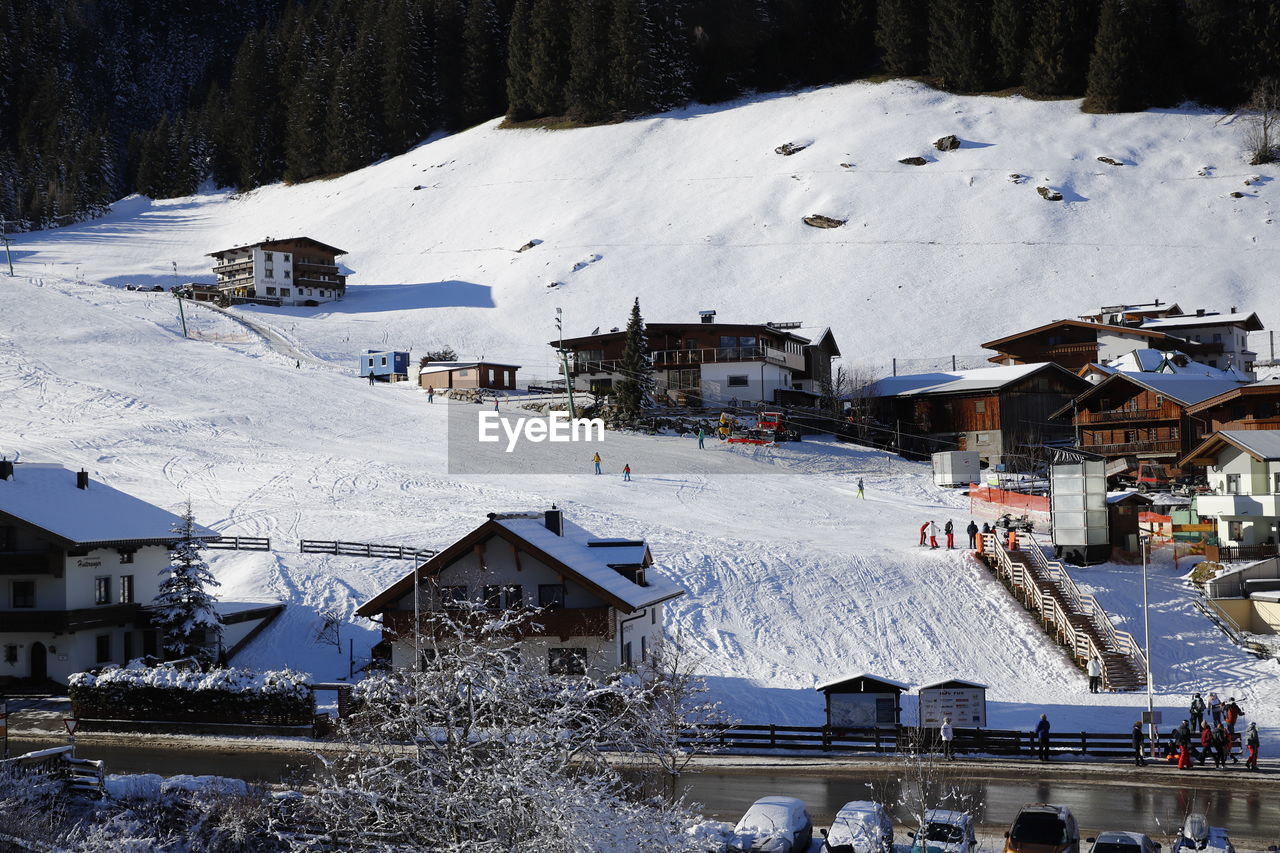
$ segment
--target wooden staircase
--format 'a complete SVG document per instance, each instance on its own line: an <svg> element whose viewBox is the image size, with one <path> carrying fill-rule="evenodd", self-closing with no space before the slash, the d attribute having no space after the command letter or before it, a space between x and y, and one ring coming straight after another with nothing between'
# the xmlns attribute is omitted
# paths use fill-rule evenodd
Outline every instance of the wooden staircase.
<svg viewBox="0 0 1280 853"><path fill-rule="evenodd" d="M1045 631L1068 650L1078 665L1084 666L1095 654L1102 663L1104 689L1119 691L1138 691L1146 688L1146 661L1141 649L1131 635L1115 628L1109 617L1093 596L1081 593L1063 565L1047 559L1028 534L1019 533L1011 550L1007 547L1003 535L983 535L983 547L978 556L1023 606L1037 617Z"/></svg>

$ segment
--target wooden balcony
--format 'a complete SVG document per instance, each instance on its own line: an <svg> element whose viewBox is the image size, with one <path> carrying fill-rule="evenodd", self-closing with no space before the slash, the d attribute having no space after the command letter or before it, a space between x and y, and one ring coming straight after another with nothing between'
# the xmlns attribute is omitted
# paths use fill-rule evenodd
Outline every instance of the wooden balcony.
<svg viewBox="0 0 1280 853"><path fill-rule="evenodd" d="M35 551L24 551L22 552L0 552L0 575L48 575L53 574L58 563L63 557L61 552Z"/></svg>
<svg viewBox="0 0 1280 853"><path fill-rule="evenodd" d="M615 622L608 606L584 608L566 608L542 611L528 616L516 633L517 637L557 637L564 640L574 637L601 637L611 640L615 635ZM389 610L382 613L384 633L405 637L412 636L414 616L413 611ZM452 628L433 612L425 611L419 614L421 635L442 639L452 634ZM456 624L479 624L485 617L484 613L477 614L448 611L445 619Z"/></svg>
<svg viewBox="0 0 1280 853"><path fill-rule="evenodd" d="M1125 410L1110 410L1094 412L1080 412L1079 420L1080 424L1147 422L1155 420L1169 420L1176 424L1176 419L1171 418L1169 414L1160 409Z"/></svg>
<svg viewBox="0 0 1280 853"><path fill-rule="evenodd" d="M1079 449L1106 456L1147 455L1176 455L1183 451L1179 439L1171 440L1143 441L1109 444L1081 444Z"/></svg>

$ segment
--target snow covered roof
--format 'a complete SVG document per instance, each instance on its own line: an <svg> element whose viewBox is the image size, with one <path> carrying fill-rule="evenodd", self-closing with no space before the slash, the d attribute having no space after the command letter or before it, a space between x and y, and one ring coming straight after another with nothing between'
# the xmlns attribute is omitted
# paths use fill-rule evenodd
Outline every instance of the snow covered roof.
<svg viewBox="0 0 1280 853"><path fill-rule="evenodd" d="M519 369L520 365L501 363L489 361L473 361L469 362L431 362L419 370L420 374L429 374L464 369L476 368L482 365L497 367L505 367Z"/></svg>
<svg viewBox="0 0 1280 853"><path fill-rule="evenodd" d="M1230 380L1234 382L1250 382L1247 375L1233 367L1224 370L1194 361L1184 353L1176 351L1163 351L1151 349L1136 349L1124 355L1106 362L1103 367L1127 373L1159 373L1177 375L1197 375ZM1180 366L1177 361L1184 362Z"/></svg>
<svg viewBox="0 0 1280 853"><path fill-rule="evenodd" d="M1263 326L1255 312L1211 313L1167 316L1148 319L1143 322L1143 328L1155 329L1227 325L1241 325L1251 331L1261 330Z"/></svg>
<svg viewBox="0 0 1280 853"><path fill-rule="evenodd" d="M1242 381L1233 378L1196 375L1153 373L1127 373L1122 371L1121 374L1165 396L1173 398L1185 404L1193 404L1217 395L1240 385Z"/></svg>
<svg viewBox="0 0 1280 853"><path fill-rule="evenodd" d="M1216 433L1225 440L1239 447L1262 461L1271 461L1280 460L1280 430L1227 430Z"/></svg>
<svg viewBox="0 0 1280 853"><path fill-rule="evenodd" d="M923 685L918 688L917 692L929 689L950 685L960 685L984 689L988 689L988 685L981 683L960 679L953 678L938 681Z"/></svg>
<svg viewBox="0 0 1280 853"><path fill-rule="evenodd" d="M807 338L812 345L820 345L825 337L831 336L831 346L835 354L839 357L840 351L829 326L813 326L811 327L804 326L791 330L797 335L804 338Z"/></svg>
<svg viewBox="0 0 1280 853"><path fill-rule="evenodd" d="M603 539L561 517L559 535L548 528L544 512L491 515L489 519L415 570L418 575L439 572L469 551L472 545L499 535L582 585L627 613L685 594L684 590L668 580L646 572L642 586L613 567L641 566L651 559L648 547L643 541L620 539ZM415 572L410 572L360 607L356 612L367 617L376 615L398 598L411 591Z"/></svg>
<svg viewBox="0 0 1280 853"><path fill-rule="evenodd" d="M817 685L814 690L823 691L863 679L880 683L899 688L904 691L910 689L911 685L882 676L875 675L863 672L858 674L843 676Z"/></svg>
<svg viewBox="0 0 1280 853"><path fill-rule="evenodd" d="M1122 492L1109 493L1106 498L1107 505L1120 503L1129 500L1137 500L1148 505L1152 503L1150 497L1141 493L1134 491L1120 491Z"/></svg>
<svg viewBox="0 0 1280 853"><path fill-rule="evenodd" d="M1020 365L1013 365L897 376L880 379L868 386L867 396L878 397L963 393L997 389L1024 378L1041 370L1059 367L1050 363L1033 363Z"/></svg>
<svg viewBox="0 0 1280 853"><path fill-rule="evenodd" d="M34 526L66 542L80 546L122 542L172 542L183 538L173 530L183 522L179 516L92 479L84 489L77 487L77 473L58 464L20 463L14 465L14 474L7 479L0 479L0 514L8 515ZM196 534L205 539L221 539L217 532L197 525Z"/></svg>

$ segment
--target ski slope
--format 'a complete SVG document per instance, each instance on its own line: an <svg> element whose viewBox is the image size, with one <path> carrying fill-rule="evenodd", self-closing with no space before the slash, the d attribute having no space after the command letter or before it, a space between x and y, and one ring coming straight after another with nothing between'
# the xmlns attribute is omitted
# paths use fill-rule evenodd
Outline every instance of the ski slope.
<svg viewBox="0 0 1280 853"><path fill-rule="evenodd" d="M951 676L988 683L992 726L1028 727L1045 711L1058 729L1128 729L1144 697L1088 695L1082 675L983 570L960 554L915 547L922 521L968 523L962 497L933 488L926 468L869 450L819 441L767 448L697 447L691 439L611 434L605 440L605 476L591 476L588 450L552 469L493 457L471 460L488 474L449 474L444 404L407 387L368 386L354 378L354 354L366 348L453 346L462 354L525 364L524 377L549 376L554 307L564 307L572 334L622 323L634 295L655 322L717 308L720 320L829 322L850 361L967 353L1000 334L1118 300L1175 299L1190 307L1242 305L1277 323L1265 284L1277 258L1267 182L1242 185L1261 169L1241 164L1232 117L1188 109L1111 117L1080 115L1076 103L957 97L901 82L806 91L564 133L479 126L340 179L159 202L127 198L105 220L15 237L16 278L0 278L0 452L73 466L171 510L190 498L200 522L230 534L271 536L278 553L213 556L226 601L288 601L287 613L245 653L244 664L300 667L325 680L346 673L346 655L315 639L325 613L346 614L408 568L407 564L293 553L303 536L441 547L494 512L562 506L576 522L603 535L647 538L664 573L689 591L669 608L667 629L698 653L716 695L743 721L809 724L823 719L816 683L864 670L916 684ZM317 308L240 310L271 332L271 343L221 315L192 306L185 340L169 295L123 291L123 285L211 278L206 251L265 238L306 234L351 250L349 298ZM1176 568L1157 561L1152 578L1154 665L1159 704L1176 720L1191 688L1236 696L1272 744L1280 722L1280 666L1245 655L1193 612ZM1107 565L1079 577L1127 629L1141 635L1136 569ZM808 212L849 218L844 228L822 232L799 223ZM930 141L952 131L967 142L958 152L932 153ZM344 634L366 649L377 637L366 622ZM1048 203L1034 193L1040 181L1063 190L1066 202ZM791 158L772 151L786 141L812 144ZM933 159L923 168L898 165L897 158L919 154ZM1093 159L1105 153L1130 165L1107 167Z"/></svg>

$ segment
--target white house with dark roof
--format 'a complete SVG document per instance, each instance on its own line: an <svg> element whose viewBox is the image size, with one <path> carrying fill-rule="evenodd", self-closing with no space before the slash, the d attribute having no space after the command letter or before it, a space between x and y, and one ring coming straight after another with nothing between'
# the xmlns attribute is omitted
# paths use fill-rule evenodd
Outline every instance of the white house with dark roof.
<svg viewBox="0 0 1280 853"><path fill-rule="evenodd" d="M544 512L491 514L485 522L358 608L358 615L380 620L393 667L414 666L415 631L414 626L416 576L419 649L429 645L421 640L431 632L432 615L450 611L462 599L496 611L540 608L521 628L521 653L526 664L552 674L589 675L598 679L622 667L643 661L663 635L663 604L685 593L681 588L651 571L654 559L644 540L599 537L564 518L562 511L553 508Z"/></svg>
<svg viewBox="0 0 1280 853"><path fill-rule="evenodd" d="M1204 466L1213 494L1196 496L1196 510L1200 516L1216 519L1218 538L1223 545L1253 550L1244 555L1261 558L1275 555L1277 543L1280 539L1280 430L1246 430L1219 430L1203 441L1182 460L1183 465Z"/></svg>
<svg viewBox="0 0 1280 853"><path fill-rule="evenodd" d="M158 593L161 571L169 564L169 545L182 537L173 530L181 521L179 516L57 464L0 462L0 681L15 679L53 680L64 683L69 674L157 652L157 641L144 608ZM214 531L196 528L201 538L220 539Z"/></svg>

